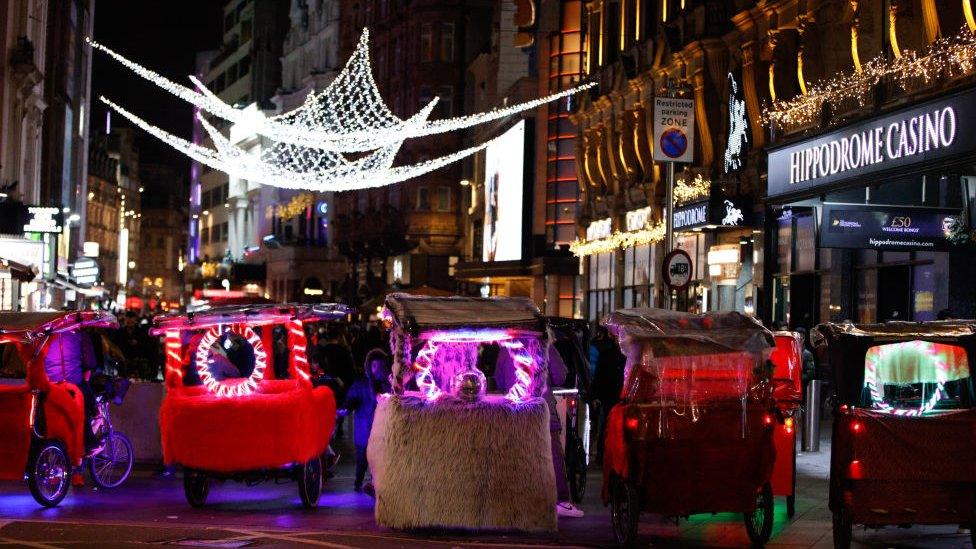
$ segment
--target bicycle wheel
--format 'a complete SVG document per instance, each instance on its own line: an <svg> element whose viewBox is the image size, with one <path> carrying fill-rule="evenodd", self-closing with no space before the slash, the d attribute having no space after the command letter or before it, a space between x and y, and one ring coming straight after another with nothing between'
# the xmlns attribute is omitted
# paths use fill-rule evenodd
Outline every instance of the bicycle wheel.
<svg viewBox="0 0 976 549"><path fill-rule="evenodd" d="M49 440L38 443L33 451L28 466L27 481L32 497L41 505L47 507L53 507L58 505L68 493L71 468L64 446L59 442Z"/></svg>
<svg viewBox="0 0 976 549"><path fill-rule="evenodd" d="M774 512L772 489L770 484L766 483L757 493L756 498L756 510L751 513L744 514L745 527L750 540L754 546L759 547L764 546L771 536L773 525L773 510Z"/></svg>
<svg viewBox="0 0 976 549"><path fill-rule="evenodd" d="M317 506L322 489L322 465L320 457L316 456L301 466L299 467L298 476L299 492L303 506L307 508L313 508Z"/></svg>
<svg viewBox="0 0 976 549"><path fill-rule="evenodd" d="M92 478L97 485L103 488L115 488L122 484L130 475L134 461L134 451L130 440L122 432L112 432L104 441L101 451L97 452L88 460L89 470Z"/></svg>

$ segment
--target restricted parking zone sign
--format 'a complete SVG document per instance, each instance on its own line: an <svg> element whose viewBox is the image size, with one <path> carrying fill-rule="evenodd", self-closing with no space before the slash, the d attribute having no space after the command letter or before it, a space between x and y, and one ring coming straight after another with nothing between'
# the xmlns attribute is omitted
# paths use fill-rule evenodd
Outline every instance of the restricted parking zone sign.
<svg viewBox="0 0 976 549"><path fill-rule="evenodd" d="M689 163L693 162L694 152L694 101L690 99L655 97L654 102L654 160Z"/></svg>

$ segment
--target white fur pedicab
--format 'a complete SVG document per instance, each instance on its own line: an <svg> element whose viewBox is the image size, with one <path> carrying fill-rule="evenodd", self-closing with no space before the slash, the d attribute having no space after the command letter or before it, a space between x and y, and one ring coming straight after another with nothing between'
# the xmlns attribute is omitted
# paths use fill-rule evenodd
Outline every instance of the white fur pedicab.
<svg viewBox="0 0 976 549"><path fill-rule="evenodd" d="M368 445L368 458L376 489L375 519L379 525L401 529L437 527L482 530L554 531L556 527L556 492L551 451L548 407L542 396L546 386L546 331L543 317L529 299L510 298L433 297L392 294L387 297L383 317L390 330L393 355L392 394L380 396ZM499 364L494 379L507 379L501 386L511 385L504 393L487 393L488 381L477 365L494 351L508 354Z"/></svg>

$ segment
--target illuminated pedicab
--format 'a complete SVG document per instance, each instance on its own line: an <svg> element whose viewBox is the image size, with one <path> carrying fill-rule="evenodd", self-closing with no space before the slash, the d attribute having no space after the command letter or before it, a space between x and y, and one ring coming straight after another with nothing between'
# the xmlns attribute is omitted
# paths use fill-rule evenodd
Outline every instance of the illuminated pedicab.
<svg viewBox="0 0 976 549"><path fill-rule="evenodd" d="M392 294L387 297L383 317L392 331L391 346L393 353L392 395L380 395L368 445L368 458L376 490L375 518L378 524L395 528L444 527L448 528L548 531L556 530L556 492L550 441L549 409L542 397L546 384L546 323L530 300L518 298L433 297ZM509 355L512 372L492 371L492 379L508 378L513 381L505 393L487 394L487 378L476 366L494 351Z"/></svg>
<svg viewBox="0 0 976 549"><path fill-rule="evenodd" d="M619 542L629 544L636 540L638 520L642 511L676 518L700 513L743 512L747 532L752 543L762 545L770 538L773 524L773 494L770 481L775 458L773 430L778 418L790 417L797 398L776 399L767 361L774 343L772 334L752 319L737 313L712 313L697 315L654 309L628 309L611 313L604 322L620 343L627 360L622 401L611 410L606 429L603 498L610 505L613 528ZM784 397L789 390L777 391Z"/></svg>
<svg viewBox="0 0 976 549"><path fill-rule="evenodd" d="M322 488L322 458L332 434L336 415L336 401L328 387L313 387L309 372L305 324L344 318L350 311L343 305L254 305L218 308L193 314L157 316L152 333L164 336L166 359L166 394L160 412L161 436L165 463L183 465L185 496L194 508L205 504L212 480L234 480L251 484L265 480L293 479L298 482L301 501L305 507L316 507ZM287 377L275 379L274 358L287 360ZM286 353L274 352L276 330L284 340L276 342Z"/></svg>
<svg viewBox="0 0 976 549"><path fill-rule="evenodd" d="M833 515L833 536L835 548L849 548L855 523L875 528L887 525L935 524L970 525L976 522L976 404L971 366L976 358L976 321L898 322L871 325L821 324L811 334L817 346L826 348L833 374L835 409L832 436L829 505Z"/></svg>
<svg viewBox="0 0 976 549"><path fill-rule="evenodd" d="M76 385L65 381L55 383L50 381L44 367L45 358L53 342L63 345L62 340L54 336L91 328L114 328L118 326L115 317L109 314L91 311L76 312L0 313L0 346L13 345L14 354L4 354L7 360L19 360L26 368L26 379L0 384L0 480L26 479L31 494L39 504L49 507L58 505L68 493L72 469L89 460L94 479L100 486L115 487L125 480L131 470L133 457L131 445L122 433L110 432L86 453L84 432L87 427L82 392ZM91 420L100 424L107 420L107 407L99 406L100 413Z"/></svg>

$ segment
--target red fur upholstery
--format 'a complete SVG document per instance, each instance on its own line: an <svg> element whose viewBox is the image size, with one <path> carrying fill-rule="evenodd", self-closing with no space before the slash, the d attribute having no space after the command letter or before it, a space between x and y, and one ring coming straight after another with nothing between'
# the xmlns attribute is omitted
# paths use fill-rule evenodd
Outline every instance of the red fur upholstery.
<svg viewBox="0 0 976 549"><path fill-rule="evenodd" d="M84 451L84 435L83 427L85 419L83 395L75 385L65 382L49 385L50 389L44 403L47 428L46 437L50 439L59 440L65 445L69 459L75 466L80 466Z"/></svg>
<svg viewBox="0 0 976 549"><path fill-rule="evenodd" d="M25 384L12 386L8 385L0 385L0 480L22 480L25 471L31 439L29 421L31 398L30 388Z"/></svg>
<svg viewBox="0 0 976 549"><path fill-rule="evenodd" d="M324 386L313 389L297 388L294 380L265 380L260 383L258 391L250 395L234 398L217 398L202 387L179 388L169 392L160 409L160 422L165 463L179 463L185 466L215 472L228 473L279 467L291 463L305 461L325 452L335 424L336 404L331 390Z"/></svg>

